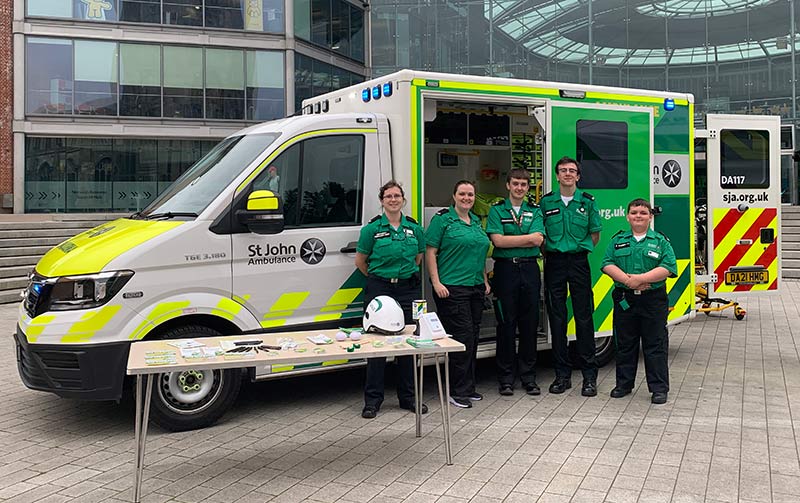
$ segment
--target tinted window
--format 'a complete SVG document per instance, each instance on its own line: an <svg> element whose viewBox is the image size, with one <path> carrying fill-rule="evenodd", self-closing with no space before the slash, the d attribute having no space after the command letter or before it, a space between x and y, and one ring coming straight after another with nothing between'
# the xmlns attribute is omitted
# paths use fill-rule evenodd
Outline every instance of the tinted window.
<svg viewBox="0 0 800 503"><path fill-rule="evenodd" d="M163 0L163 23L166 24L192 26L202 26L203 22L203 13L202 6L203 0Z"/></svg>
<svg viewBox="0 0 800 503"><path fill-rule="evenodd" d="M120 116L134 116L161 117L161 48L157 45L133 44L120 44Z"/></svg>
<svg viewBox="0 0 800 503"><path fill-rule="evenodd" d="M160 24L161 20L161 11L160 6L161 0L120 0L120 10L119 17L121 21Z"/></svg>
<svg viewBox="0 0 800 503"><path fill-rule="evenodd" d="M75 114L90 115L117 115L117 84L118 76L117 67L118 57L117 52L119 47L113 42L105 42L81 40L76 40L74 43L75 55L74 110Z"/></svg>
<svg viewBox="0 0 800 503"><path fill-rule="evenodd" d="M720 160L721 178L720 183L722 188L769 188L769 132L765 131L745 130L723 130L720 135Z"/></svg>
<svg viewBox="0 0 800 503"><path fill-rule="evenodd" d="M28 38L26 45L26 60L30 62L35 60L38 64L26 64L26 108L28 114L71 114L73 107L72 91L73 87L72 42L68 40Z"/></svg>
<svg viewBox="0 0 800 503"><path fill-rule="evenodd" d="M163 48L164 66L164 79L163 100L165 117L192 118L203 118L203 54L201 48L166 46Z"/></svg>
<svg viewBox="0 0 800 503"><path fill-rule="evenodd" d="M600 188L600 189L627 188L628 184L628 128L625 122L586 120L579 120L576 124L576 155L581 167L579 187L583 189Z"/></svg>
<svg viewBox="0 0 800 503"><path fill-rule="evenodd" d="M285 115L284 96L284 54L280 52L264 51L247 51L246 60L247 85L246 90L246 120L268 120L281 117Z"/></svg>
<svg viewBox="0 0 800 503"><path fill-rule="evenodd" d="M73 14L72 9L72 0L27 0L27 16L34 16L61 17L71 18Z"/></svg>
<svg viewBox="0 0 800 503"><path fill-rule="evenodd" d="M206 26L211 27L235 29L242 29L244 26L244 17L241 5L249 3L238 0L205 0L205 8Z"/></svg>
<svg viewBox="0 0 800 503"><path fill-rule="evenodd" d="M206 117L221 119L244 119L244 54L243 50L213 49L208 48L206 52Z"/></svg>
<svg viewBox="0 0 800 503"><path fill-rule="evenodd" d="M364 165L364 137L360 135L335 135L309 139L293 146L283 153L260 174L253 183L253 190L266 189L279 193L283 197L285 225L291 227L342 225L361 225L361 206Z"/></svg>

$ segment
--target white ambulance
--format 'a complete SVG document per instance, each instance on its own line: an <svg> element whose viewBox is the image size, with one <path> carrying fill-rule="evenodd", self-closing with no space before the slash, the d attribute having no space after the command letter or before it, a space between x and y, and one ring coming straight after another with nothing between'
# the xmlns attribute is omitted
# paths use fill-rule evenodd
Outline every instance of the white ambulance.
<svg viewBox="0 0 800 503"><path fill-rule="evenodd" d="M113 400L121 398L130 343L141 340L360 325L364 278L354 266L355 246L361 226L380 211L377 188L392 178L401 181L409 198L405 212L425 224L438 209L449 204L454 181L473 178L481 198L474 211L485 214L492 199L506 196L505 175L514 166L528 169L536 197L553 189L555 160L566 155L582 163L581 187L595 196L603 218L601 240L592 257L598 356L608 362L613 355L611 281L599 272L599 262L612 234L626 227L625 204L636 197L649 198L660 211L654 226L670 238L678 259L679 275L668 282L672 322L694 313L696 280L708 283L709 293L739 294L776 291L780 282L779 118L772 117L708 116L702 136L707 138L707 195L709 208L707 275L695 275L695 232L694 111L692 95L569 84L403 71L306 101L302 115L253 126L227 138L177 180L143 211L75 236L52 249L37 264L24 295L15 336L20 376L27 387L78 399ZM182 430L212 425L234 402L244 378L240 370L164 373L155 380L152 418L167 429ZM279 366L250 369L244 377L253 380L359 365L364 362L339 360L310 368ZM487 310L479 355L493 356L494 318ZM549 347L549 334L542 316L540 348ZM431 289L425 281L420 296Z"/></svg>

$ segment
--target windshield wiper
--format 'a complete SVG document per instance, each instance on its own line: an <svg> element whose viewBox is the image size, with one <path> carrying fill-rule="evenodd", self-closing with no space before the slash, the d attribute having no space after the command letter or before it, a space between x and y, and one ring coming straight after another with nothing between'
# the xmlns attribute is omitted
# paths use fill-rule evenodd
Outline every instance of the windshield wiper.
<svg viewBox="0 0 800 503"><path fill-rule="evenodd" d="M155 213L147 215L144 218L148 220L159 219L169 219L177 217L191 217L193 218L198 216L198 214L193 212L164 212L162 213Z"/></svg>

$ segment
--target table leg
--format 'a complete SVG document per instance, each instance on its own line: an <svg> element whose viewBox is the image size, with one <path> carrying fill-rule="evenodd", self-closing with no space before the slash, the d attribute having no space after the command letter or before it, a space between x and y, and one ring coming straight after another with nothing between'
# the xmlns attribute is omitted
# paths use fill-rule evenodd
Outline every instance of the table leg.
<svg viewBox="0 0 800 503"><path fill-rule="evenodd" d="M414 371L414 386L415 408L415 417L416 437L421 437L421 376L418 372L418 364L421 369L421 356L416 354L412 355Z"/></svg>
<svg viewBox="0 0 800 503"><path fill-rule="evenodd" d="M136 443L135 475L134 479L133 498L134 503L139 503L141 499L141 487L143 476L144 462L147 432L149 420L149 414L152 391L151 378L149 374L137 375L136 392L135 444ZM142 393L144 387L144 401L142 401Z"/></svg>
<svg viewBox="0 0 800 503"><path fill-rule="evenodd" d="M446 353L444 354L445 376L445 385L443 388L438 354L434 355L437 377L437 383L439 394L440 405L442 413L442 425L445 443L446 461L447 465L452 465L451 444L450 418L449 407L449 374L447 366L448 362Z"/></svg>

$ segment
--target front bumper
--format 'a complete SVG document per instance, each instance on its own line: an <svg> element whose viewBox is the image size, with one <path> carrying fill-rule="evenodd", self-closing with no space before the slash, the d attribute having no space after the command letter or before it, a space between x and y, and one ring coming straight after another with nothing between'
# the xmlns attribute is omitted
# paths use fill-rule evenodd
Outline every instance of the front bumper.
<svg viewBox="0 0 800 503"><path fill-rule="evenodd" d="M18 324L15 335L18 370L23 383L30 389L51 392L63 398L74 398L88 400L116 400L121 398L130 342L121 342L98 344L30 344Z"/></svg>

